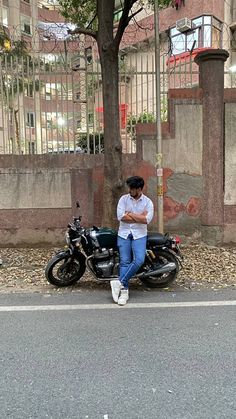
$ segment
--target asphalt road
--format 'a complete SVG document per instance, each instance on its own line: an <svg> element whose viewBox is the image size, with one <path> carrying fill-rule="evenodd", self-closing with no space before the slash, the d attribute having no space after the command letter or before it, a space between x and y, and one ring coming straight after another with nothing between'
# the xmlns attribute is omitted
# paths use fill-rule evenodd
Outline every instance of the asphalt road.
<svg viewBox="0 0 236 419"><path fill-rule="evenodd" d="M29 418L130 419L202 419L236 419L236 291L198 292L184 292L172 293L156 291L144 293L133 292L129 304L124 308L111 303L110 293L106 290L85 291L55 295L20 294L0 295L0 418L23 419Z"/></svg>

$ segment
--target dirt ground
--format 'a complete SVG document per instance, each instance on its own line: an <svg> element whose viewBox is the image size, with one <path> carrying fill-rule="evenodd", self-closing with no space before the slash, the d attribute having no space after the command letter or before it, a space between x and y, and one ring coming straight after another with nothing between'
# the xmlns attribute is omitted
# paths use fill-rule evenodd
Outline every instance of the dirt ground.
<svg viewBox="0 0 236 419"><path fill-rule="evenodd" d="M78 283L71 287L63 288L57 288L49 284L46 280L44 273L45 267L48 261L58 249L54 248L46 249L21 248L17 249L9 248L2 248L0 251L0 258L3 262L0 266L0 293L31 292L50 293L75 292L85 288L109 287L108 283L98 282L92 277L90 273L86 272L84 276ZM184 245L180 248L184 256L184 269L180 271L177 279L173 285L163 290L167 291L178 290L191 290L214 289L236 287L236 247L216 247L201 244L197 245ZM142 287L142 284L137 280L131 282L131 287Z"/></svg>

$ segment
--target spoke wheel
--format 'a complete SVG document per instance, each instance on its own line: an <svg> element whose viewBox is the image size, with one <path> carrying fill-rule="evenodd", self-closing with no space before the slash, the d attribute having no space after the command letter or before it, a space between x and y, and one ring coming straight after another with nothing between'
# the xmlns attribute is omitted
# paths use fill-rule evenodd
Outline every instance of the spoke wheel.
<svg viewBox="0 0 236 419"><path fill-rule="evenodd" d="M45 273L47 280L52 284L61 287L65 286L69 286L77 282L83 275L85 271L85 259L83 255L78 259L71 258L68 254L60 254L53 257L46 267Z"/></svg>

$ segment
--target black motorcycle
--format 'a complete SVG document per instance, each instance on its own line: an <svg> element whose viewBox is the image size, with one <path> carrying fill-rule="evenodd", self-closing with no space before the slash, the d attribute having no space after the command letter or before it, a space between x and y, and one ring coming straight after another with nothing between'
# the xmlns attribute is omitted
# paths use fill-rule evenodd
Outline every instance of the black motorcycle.
<svg viewBox="0 0 236 419"><path fill-rule="evenodd" d="M48 281L52 284L59 287L69 286L77 282L84 275L86 268L90 271L97 280L102 281L110 280L118 278L119 268L119 253L117 245L117 232L110 228L94 226L90 228L84 228L81 224L82 216L72 218L74 221L69 224L65 236L67 245L67 249L59 251L48 263L45 270L45 274ZM148 233L145 262L134 277L138 278L146 285L153 288L160 287L165 287L174 281L182 265L183 258L179 248L179 237L172 237L167 234L163 235L158 233ZM79 208L79 202L75 205Z"/></svg>

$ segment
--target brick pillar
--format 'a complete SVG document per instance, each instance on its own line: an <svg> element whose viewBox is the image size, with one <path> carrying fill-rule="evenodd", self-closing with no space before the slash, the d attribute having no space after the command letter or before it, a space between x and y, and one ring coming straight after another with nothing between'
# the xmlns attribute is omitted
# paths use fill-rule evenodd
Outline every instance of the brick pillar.
<svg viewBox="0 0 236 419"><path fill-rule="evenodd" d="M222 241L222 237L224 220L224 63L227 59L229 55L226 50L216 49L210 49L199 53L195 58L195 62L199 65L200 75L200 86L203 91L203 139L202 164L203 186L202 213L203 239L209 242L216 243Z"/></svg>

